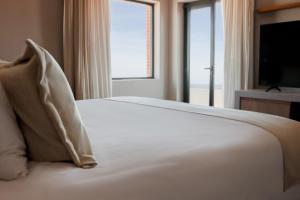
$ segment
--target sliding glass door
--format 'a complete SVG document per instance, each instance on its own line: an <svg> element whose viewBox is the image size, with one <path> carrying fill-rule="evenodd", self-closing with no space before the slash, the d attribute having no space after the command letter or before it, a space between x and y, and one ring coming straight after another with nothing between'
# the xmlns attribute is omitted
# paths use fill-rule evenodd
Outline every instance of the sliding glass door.
<svg viewBox="0 0 300 200"><path fill-rule="evenodd" d="M223 79L224 75L223 64L224 45L223 38L223 30L221 8L220 2L215 0L202 0L202 1L190 3L185 5L185 63L184 78L185 82L184 91L184 95L185 101L195 104L204 105L223 107Z"/></svg>

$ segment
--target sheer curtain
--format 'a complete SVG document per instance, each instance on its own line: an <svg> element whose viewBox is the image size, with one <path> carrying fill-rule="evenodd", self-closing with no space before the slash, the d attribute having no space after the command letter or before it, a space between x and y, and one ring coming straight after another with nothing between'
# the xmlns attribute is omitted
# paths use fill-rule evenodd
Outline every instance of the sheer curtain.
<svg viewBox="0 0 300 200"><path fill-rule="evenodd" d="M111 96L111 81L110 58L110 30L109 7L109 0L64 0L64 33L63 37L64 43L64 70L71 86L74 92L75 98L79 99L102 98Z"/></svg>
<svg viewBox="0 0 300 200"><path fill-rule="evenodd" d="M225 41L225 50L224 79L224 99L225 107L232 108L234 107L235 95L235 90L248 89L253 87L253 41L254 19L254 10L255 0L222 0L223 8L224 23Z"/></svg>

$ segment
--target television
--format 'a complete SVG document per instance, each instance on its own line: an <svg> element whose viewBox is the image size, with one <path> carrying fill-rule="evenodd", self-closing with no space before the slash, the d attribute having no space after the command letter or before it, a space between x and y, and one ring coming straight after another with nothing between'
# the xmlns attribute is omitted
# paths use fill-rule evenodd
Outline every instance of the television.
<svg viewBox="0 0 300 200"><path fill-rule="evenodd" d="M293 21L291 22L287 22L271 24L263 25L260 26L260 45L259 68L259 86L267 86L272 88L285 87L300 88L300 21Z"/></svg>

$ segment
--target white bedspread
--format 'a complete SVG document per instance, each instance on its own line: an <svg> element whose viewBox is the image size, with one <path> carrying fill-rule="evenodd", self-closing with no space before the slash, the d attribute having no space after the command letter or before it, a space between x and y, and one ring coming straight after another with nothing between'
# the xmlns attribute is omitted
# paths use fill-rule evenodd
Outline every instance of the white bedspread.
<svg viewBox="0 0 300 200"><path fill-rule="evenodd" d="M220 118L129 103L104 100L91 100L78 102L79 109L86 126L97 158L100 164L97 168L87 170L74 167L72 164L60 163L30 163L30 175L20 180L9 182L0 181L0 200L53 200L192 200L212 200L216 199L241 200L245 199L254 200L300 200L300 187L296 186L283 193L283 169L281 148L278 140L264 129L245 123Z"/></svg>

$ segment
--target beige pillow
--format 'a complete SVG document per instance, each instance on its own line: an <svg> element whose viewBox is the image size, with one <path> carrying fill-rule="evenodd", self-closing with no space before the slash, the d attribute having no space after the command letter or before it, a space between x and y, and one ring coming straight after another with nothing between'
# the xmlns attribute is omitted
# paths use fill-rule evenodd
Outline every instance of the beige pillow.
<svg viewBox="0 0 300 200"><path fill-rule="evenodd" d="M25 142L22 134L17 124L16 117L6 95L1 83L0 84L0 180L5 180L7 181L19 178L27 174L27 160L26 155Z"/></svg>
<svg viewBox="0 0 300 200"><path fill-rule="evenodd" d="M9 62L5 61L0 59L0 68L1 70L2 66L9 64Z"/></svg>
<svg viewBox="0 0 300 200"><path fill-rule="evenodd" d="M12 64L3 65L0 71L0 79L7 92L7 94L17 114L20 118L20 125L28 146L29 156L32 160L39 161L73 161L77 166L85 168L94 167L97 163L92 153L91 146L77 108L75 102L72 92L64 74L60 67L53 57L44 49L40 47L31 40L27 40L27 47L23 56Z"/></svg>

